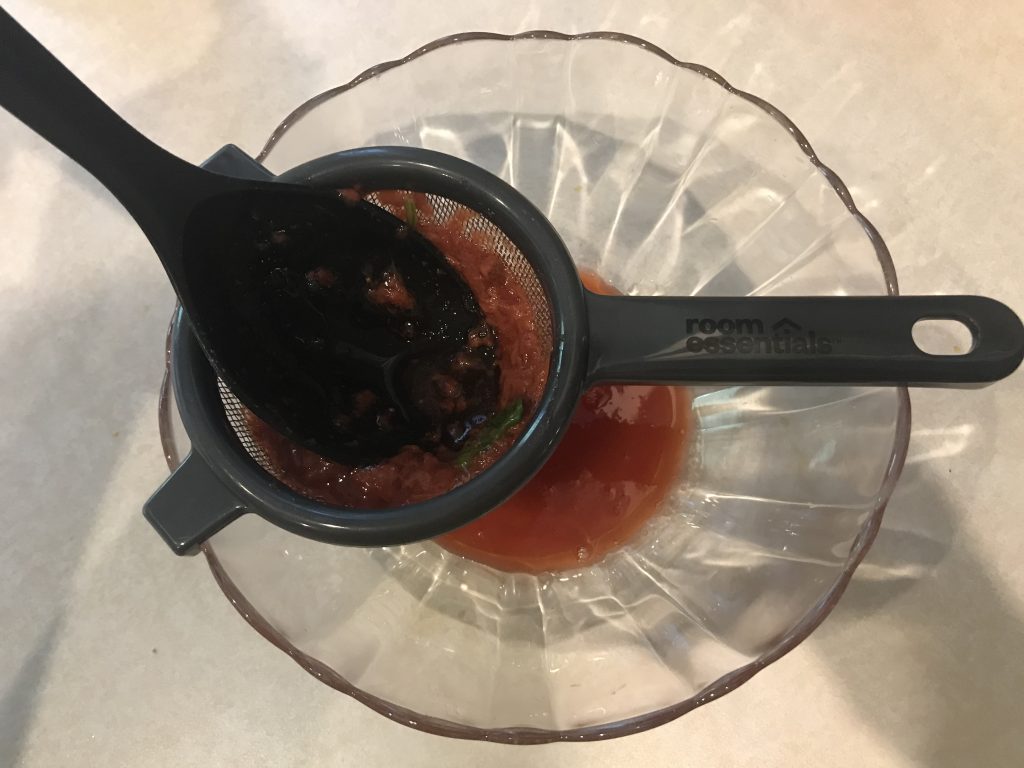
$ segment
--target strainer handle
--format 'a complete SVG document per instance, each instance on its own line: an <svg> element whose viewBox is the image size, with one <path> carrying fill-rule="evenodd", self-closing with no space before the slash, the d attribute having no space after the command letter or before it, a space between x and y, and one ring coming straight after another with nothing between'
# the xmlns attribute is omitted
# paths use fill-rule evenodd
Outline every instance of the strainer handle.
<svg viewBox="0 0 1024 768"><path fill-rule="evenodd" d="M236 519L246 511L242 504L223 484L199 455L192 452L144 505L144 516L177 555L197 554L199 544Z"/></svg>
<svg viewBox="0 0 1024 768"><path fill-rule="evenodd" d="M999 380L1016 370L1024 356L1024 327L1011 309L992 299L974 296L836 297L634 297L586 294L590 339L588 382L614 381L618 382L800 384L837 384L943 386L979 385ZM918 320L945 319L959 321L970 330L974 344L962 354L930 354L921 350L913 339L913 329Z"/></svg>

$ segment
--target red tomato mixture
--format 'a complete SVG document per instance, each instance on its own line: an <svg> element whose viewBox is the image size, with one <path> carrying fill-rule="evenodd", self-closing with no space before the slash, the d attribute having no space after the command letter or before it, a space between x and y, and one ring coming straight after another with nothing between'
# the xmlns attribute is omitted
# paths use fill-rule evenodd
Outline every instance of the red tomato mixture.
<svg viewBox="0 0 1024 768"><path fill-rule="evenodd" d="M687 389L667 386L600 385L585 392L564 439L543 469L509 501L470 524L436 539L446 549L500 569L533 572L574 568L594 562L626 542L657 509L683 470L689 423L690 402ZM288 486L307 497L338 506L372 509L406 505L441 495L486 469L507 449L527 422L547 383L548 345L523 288L495 254L490 235L465 226L465 212L440 222L426 196L378 192L377 202L398 216L413 214L415 226L437 245L474 291L496 345L501 384L499 406L517 413L498 438L461 462L410 446L378 465L354 468L332 462L294 444L249 413L246 417L254 440L264 449L272 473ZM595 274L583 274L584 283L593 291L615 292ZM378 290L391 301L405 301L399 285L384 285Z"/></svg>

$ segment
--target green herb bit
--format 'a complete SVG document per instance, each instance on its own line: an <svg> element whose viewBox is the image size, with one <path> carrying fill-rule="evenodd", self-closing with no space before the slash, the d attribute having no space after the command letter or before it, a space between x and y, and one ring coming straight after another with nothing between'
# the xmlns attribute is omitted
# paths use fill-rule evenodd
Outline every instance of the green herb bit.
<svg viewBox="0 0 1024 768"><path fill-rule="evenodd" d="M410 227L415 227L418 219L418 212L414 200L411 198L406 198L404 202L404 207L406 224Z"/></svg>
<svg viewBox="0 0 1024 768"><path fill-rule="evenodd" d="M464 470L473 459L504 436L508 431L522 420L524 412L523 402L520 398L488 419L482 426L476 436L466 444L456 457L455 464Z"/></svg>

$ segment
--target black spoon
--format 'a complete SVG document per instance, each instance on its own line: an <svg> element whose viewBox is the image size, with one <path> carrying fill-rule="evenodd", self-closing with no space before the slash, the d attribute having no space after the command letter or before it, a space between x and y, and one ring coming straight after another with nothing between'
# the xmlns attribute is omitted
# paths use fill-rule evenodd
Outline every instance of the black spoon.
<svg viewBox="0 0 1024 768"><path fill-rule="evenodd" d="M278 430L316 452L347 463L368 463L396 453L404 444L429 442L436 427L408 393L418 387L409 377L430 377L432 365L409 365L425 359L442 365L445 353L454 353L483 318L470 289L430 242L383 209L330 190L222 176L193 166L152 143L118 116L0 8L0 105L91 173L122 203L146 234L162 262L203 349L220 377L247 407ZM367 297L367 287L396 276L415 300L415 308L399 311L373 304ZM494 404L475 403L485 411Z"/></svg>

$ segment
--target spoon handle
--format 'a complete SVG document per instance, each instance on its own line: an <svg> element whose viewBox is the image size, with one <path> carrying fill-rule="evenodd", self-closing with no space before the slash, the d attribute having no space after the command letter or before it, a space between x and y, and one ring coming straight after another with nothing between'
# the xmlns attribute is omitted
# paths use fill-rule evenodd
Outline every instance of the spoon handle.
<svg viewBox="0 0 1024 768"><path fill-rule="evenodd" d="M96 177L129 211L152 240L170 236L169 230L182 225L195 197L190 193L208 174L167 152L143 136L114 112L6 12L0 7L0 105Z"/></svg>
<svg viewBox="0 0 1024 768"><path fill-rule="evenodd" d="M586 293L591 336L588 381L691 383L821 384L948 386L989 383L1013 373L1024 356L1024 327L1011 309L992 299L973 296L841 297L761 297L739 298L602 296ZM959 320L972 332L973 345L962 354L934 355L920 350L911 335L915 323L926 318Z"/></svg>

